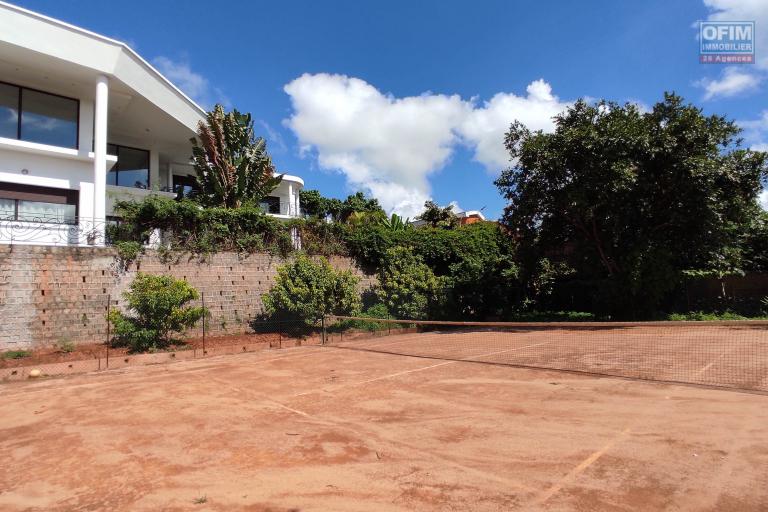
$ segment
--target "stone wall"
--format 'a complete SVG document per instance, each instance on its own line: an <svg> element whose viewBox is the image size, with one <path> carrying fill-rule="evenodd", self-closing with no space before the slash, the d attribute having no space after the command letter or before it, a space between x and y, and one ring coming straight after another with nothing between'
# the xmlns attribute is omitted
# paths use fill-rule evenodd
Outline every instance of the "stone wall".
<svg viewBox="0 0 768 512"><path fill-rule="evenodd" d="M0 245L0 350L36 346L66 341L77 343L103 342L106 338L106 312L109 297L113 307L123 305L122 294L138 271L154 274L163 274L186 280L205 295L206 306L212 312L207 331L212 335L248 333L248 321L262 311L261 295L269 290L275 278L277 267L285 263L284 259L269 254L241 255L230 253L215 254L203 260L189 255L177 256L170 262L151 250L124 268L114 249ZM336 269L352 269L361 279L361 291L375 285L375 278L360 271L351 259L336 257L329 260Z"/></svg>

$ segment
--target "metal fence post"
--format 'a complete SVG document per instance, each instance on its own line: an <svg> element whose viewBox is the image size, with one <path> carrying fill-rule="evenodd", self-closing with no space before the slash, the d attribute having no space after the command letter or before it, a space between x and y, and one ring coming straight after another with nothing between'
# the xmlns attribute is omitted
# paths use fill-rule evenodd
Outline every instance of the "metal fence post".
<svg viewBox="0 0 768 512"><path fill-rule="evenodd" d="M202 346L203 356L207 355L206 354L205 342L206 338L206 314L207 312L205 308L205 296L204 292L201 292L201 298L203 311L202 324Z"/></svg>
<svg viewBox="0 0 768 512"><path fill-rule="evenodd" d="M322 323L321 343L321 345L325 345L326 343L326 331L325 316L324 314L321 321Z"/></svg>
<svg viewBox="0 0 768 512"><path fill-rule="evenodd" d="M106 312L106 321L107 325L105 346L106 348L106 358L105 365L108 369L109 359L109 349L111 333L110 327L111 327L109 319L111 306L111 294L108 294L108 298ZM99 370L100 368L100 361L99 363Z"/></svg>

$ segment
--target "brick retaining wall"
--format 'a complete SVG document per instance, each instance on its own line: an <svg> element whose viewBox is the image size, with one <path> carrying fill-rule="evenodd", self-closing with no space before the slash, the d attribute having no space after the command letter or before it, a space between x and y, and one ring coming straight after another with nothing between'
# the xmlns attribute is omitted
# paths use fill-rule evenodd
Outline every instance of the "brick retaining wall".
<svg viewBox="0 0 768 512"><path fill-rule="evenodd" d="M137 271L167 275L186 280L205 295L206 305L212 313L207 329L212 335L248 333L248 320L262 311L261 295L269 290L275 278L277 267L285 263L284 258L267 254L241 255L230 253L215 254L204 260L188 255L174 256L173 261L167 261L153 251L149 251L123 269L115 249L0 245L0 350L19 348L69 341L76 343L100 342L106 340L106 325L105 316L108 297L119 307L123 304L122 294L133 279ZM334 257L329 260L336 269L350 269L361 278L361 291L375 285L375 277L362 273L349 258Z"/></svg>

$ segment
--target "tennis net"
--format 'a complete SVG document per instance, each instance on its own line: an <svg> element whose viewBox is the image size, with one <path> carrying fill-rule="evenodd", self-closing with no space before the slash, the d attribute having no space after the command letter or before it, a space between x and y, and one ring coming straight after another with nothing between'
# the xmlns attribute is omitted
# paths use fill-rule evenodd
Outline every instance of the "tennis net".
<svg viewBox="0 0 768 512"><path fill-rule="evenodd" d="M392 320L337 316L325 319L324 344L333 347L424 358L559 370L656 381L703 385L768 392L768 321L712 322L554 322L550 323L506 322L460 322Z"/></svg>

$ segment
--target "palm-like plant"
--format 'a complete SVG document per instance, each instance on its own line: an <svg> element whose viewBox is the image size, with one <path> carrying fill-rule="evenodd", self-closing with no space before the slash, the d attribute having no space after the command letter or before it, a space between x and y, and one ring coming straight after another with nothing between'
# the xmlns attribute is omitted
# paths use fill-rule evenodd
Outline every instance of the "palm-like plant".
<svg viewBox="0 0 768 512"><path fill-rule="evenodd" d="M241 113L236 110L226 113L221 105L217 104L212 111L207 114L207 121L198 123L197 138L192 137L194 166L197 174L198 190L195 195L198 201L207 206L216 206L228 208L237 208L247 203L256 204L280 183L282 176L274 176L275 169L266 150L266 141L260 137L255 137L251 115Z"/></svg>
<svg viewBox="0 0 768 512"><path fill-rule="evenodd" d="M404 219L400 216L394 213L392 213L390 218L384 218L380 220L379 224L391 231L398 232L405 231L411 229L410 219Z"/></svg>

